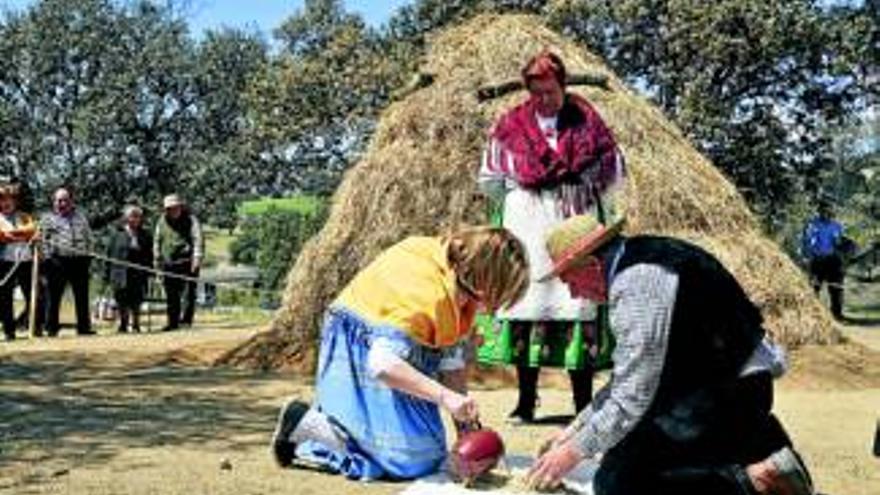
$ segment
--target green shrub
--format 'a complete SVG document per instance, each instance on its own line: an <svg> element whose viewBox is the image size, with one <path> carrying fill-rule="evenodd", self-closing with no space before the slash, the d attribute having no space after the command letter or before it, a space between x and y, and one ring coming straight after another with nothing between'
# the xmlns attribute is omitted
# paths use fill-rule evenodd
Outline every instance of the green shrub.
<svg viewBox="0 0 880 495"><path fill-rule="evenodd" d="M320 230L326 218L327 208L324 202L317 202L307 209L299 208L280 209L271 203L262 213L246 216L241 226L241 234L230 246L230 254L234 262L256 264L259 271L258 285L263 289L278 290L282 288L286 274L305 243ZM272 297L265 295L262 302L264 306L277 304L281 298L276 296Z"/></svg>

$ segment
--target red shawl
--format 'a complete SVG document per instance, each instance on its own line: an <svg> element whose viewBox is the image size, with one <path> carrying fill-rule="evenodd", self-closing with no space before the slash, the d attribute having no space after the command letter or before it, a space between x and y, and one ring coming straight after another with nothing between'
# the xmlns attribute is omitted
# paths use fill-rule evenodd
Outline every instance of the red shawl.
<svg viewBox="0 0 880 495"><path fill-rule="evenodd" d="M488 165L490 170L501 172L514 178L522 187L532 189L553 189L562 184L586 186L577 188L580 192L569 190L566 197L574 193L580 197L563 198L567 209L583 210L591 206L604 191L621 179L622 167L618 165L618 150L613 135L594 108L585 99L573 94L566 94L566 100L557 118L558 146L555 150L550 147L537 122L535 105L531 98L508 112L500 119L491 136L497 147L489 156ZM569 211L568 214L584 213L582 211Z"/></svg>

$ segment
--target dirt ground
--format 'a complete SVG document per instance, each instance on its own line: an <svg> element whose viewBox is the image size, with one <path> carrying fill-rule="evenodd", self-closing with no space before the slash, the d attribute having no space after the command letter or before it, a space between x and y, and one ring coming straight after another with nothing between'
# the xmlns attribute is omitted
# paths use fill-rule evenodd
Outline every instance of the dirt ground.
<svg viewBox="0 0 880 495"><path fill-rule="evenodd" d="M256 329L225 328L215 323L194 330L165 334L133 335L104 335L88 338L66 337L0 344L0 494L213 494L217 495L363 493L378 495L400 492L405 485L382 483L365 485L325 474L276 469L266 447L279 405L291 394L310 398L309 380L288 375L206 367L202 365L253 333ZM880 354L855 345L832 348L808 348L794 355L795 370L777 388L777 410L809 464L822 492L832 495L875 495L880 492L880 459L871 456L874 429L880 416ZM485 423L500 430L512 453L528 453L556 425L509 427L502 421L516 397L510 387L493 390L484 385L476 394ZM542 391L540 414L545 417L569 413L568 395L559 377L545 376L548 387ZM853 339L880 348L880 327L854 327L847 330Z"/></svg>

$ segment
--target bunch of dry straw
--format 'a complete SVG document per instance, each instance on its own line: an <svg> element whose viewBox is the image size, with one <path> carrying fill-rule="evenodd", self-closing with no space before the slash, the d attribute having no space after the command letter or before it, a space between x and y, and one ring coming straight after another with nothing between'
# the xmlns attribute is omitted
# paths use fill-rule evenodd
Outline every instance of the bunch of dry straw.
<svg viewBox="0 0 880 495"><path fill-rule="evenodd" d="M840 336L799 270L774 243L764 238L756 221L732 184L649 102L627 89L600 59L549 29L535 17L486 15L446 31L433 40L421 71L434 75L433 82L391 105L382 115L375 137L363 159L347 173L335 196L327 225L305 248L288 277L285 300L269 332L228 353L224 361L267 368L286 367L307 370L313 366L318 332L325 308L345 284L380 251L409 234L437 234L460 223L483 223L485 206L476 191L475 176L486 134L495 118L525 97L520 91L480 104L475 91L481 86L515 78L529 57L547 47L560 54L571 72L608 76L608 87L570 87L591 101L614 132L625 154L630 175L626 199L629 233L659 233L687 238L713 252L735 274L764 313L768 328L776 339L791 346L807 343L833 343Z"/></svg>

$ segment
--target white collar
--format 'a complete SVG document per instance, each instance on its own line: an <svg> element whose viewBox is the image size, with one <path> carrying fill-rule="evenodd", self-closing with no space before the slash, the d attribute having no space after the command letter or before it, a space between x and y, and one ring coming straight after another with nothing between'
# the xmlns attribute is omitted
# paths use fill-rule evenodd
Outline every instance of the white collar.
<svg viewBox="0 0 880 495"><path fill-rule="evenodd" d="M551 128L555 129L557 127L558 119L558 114L554 115L550 117L545 117L536 112L535 115L539 127L543 130Z"/></svg>

